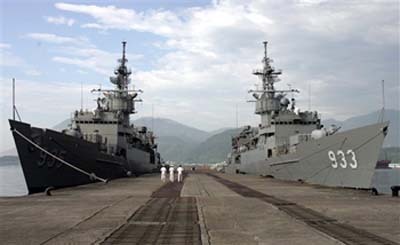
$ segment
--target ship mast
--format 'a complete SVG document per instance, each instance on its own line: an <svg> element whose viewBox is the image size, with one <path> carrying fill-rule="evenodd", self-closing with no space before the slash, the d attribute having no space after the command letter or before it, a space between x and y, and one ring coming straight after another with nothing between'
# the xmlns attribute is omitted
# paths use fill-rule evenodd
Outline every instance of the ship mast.
<svg viewBox="0 0 400 245"><path fill-rule="evenodd" d="M263 60L264 66L262 72L263 73L258 72L252 73L254 74L262 77L263 87L264 90L266 90L271 93L274 93L274 84L276 81L277 76L281 74L281 71L277 71L276 73L270 64L270 60L267 55L267 46L268 42L264 40L263 45L264 43L264 56Z"/></svg>
<svg viewBox="0 0 400 245"><path fill-rule="evenodd" d="M122 90L126 90L130 81L129 77L131 74L131 70L127 68L126 64L128 61L126 58L126 41L123 41L122 43L123 47L122 54L122 58L117 61L120 63L120 66L116 69L114 73L117 76L113 78L115 79L111 79L111 82L116 83L118 89Z"/></svg>
<svg viewBox="0 0 400 245"><path fill-rule="evenodd" d="M258 88L247 91L251 93L256 100L256 108L255 113L262 115L262 124L266 125L270 124L271 120L271 113L277 113L281 110L280 99L286 95L285 93L289 93L300 92L296 89L282 90L276 90L273 85L280 80L278 76L282 74L282 70L277 70L270 64L274 61L268 57L267 47L268 41L263 41L264 49L264 56L262 60L263 65L263 69L254 69L253 74L259 77L262 82L262 87L263 88L259 89ZM277 96L276 93L281 93Z"/></svg>
<svg viewBox="0 0 400 245"><path fill-rule="evenodd" d="M272 96L275 92L274 87L274 83L278 81L277 77L282 73L279 69L279 71L275 71L273 67L271 65L272 60L268 58L267 51L267 46L268 42L264 40L263 45L264 43L264 57L262 61L263 65L263 69L257 69L253 71L253 74L259 77L262 81L262 90L252 90L251 92L269 93L270 95L268 96Z"/></svg>
<svg viewBox="0 0 400 245"><path fill-rule="evenodd" d="M267 46L268 42L264 40L263 45L264 43L264 57L262 61L263 65L264 65L262 69L255 69L253 72L254 75L259 76L259 77L262 81L262 90L257 89L255 90L249 90L249 93L260 93L264 94L264 93L268 95L268 97L273 98L275 93L278 92L282 93L289 92L300 92L296 89L282 90L275 90L274 86L274 82L275 83L281 80L277 77L282 74L282 70L276 70L272 67L271 62L272 64L272 59L269 58L267 54Z"/></svg>

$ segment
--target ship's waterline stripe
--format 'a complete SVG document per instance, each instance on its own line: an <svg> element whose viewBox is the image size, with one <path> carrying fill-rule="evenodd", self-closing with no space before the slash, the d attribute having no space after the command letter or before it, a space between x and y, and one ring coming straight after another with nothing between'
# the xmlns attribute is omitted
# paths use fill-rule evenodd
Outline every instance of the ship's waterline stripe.
<svg viewBox="0 0 400 245"><path fill-rule="evenodd" d="M88 176L89 177L100 181L106 183L109 181L107 180L97 176L93 173L86 172L86 171L79 168L73 165L58 157L51 153L32 141L27 137L17 130L15 129L11 129L13 130L11 131L16 133L29 143L31 144L40 150L44 152L50 156L54 158L67 166L79 172Z"/></svg>

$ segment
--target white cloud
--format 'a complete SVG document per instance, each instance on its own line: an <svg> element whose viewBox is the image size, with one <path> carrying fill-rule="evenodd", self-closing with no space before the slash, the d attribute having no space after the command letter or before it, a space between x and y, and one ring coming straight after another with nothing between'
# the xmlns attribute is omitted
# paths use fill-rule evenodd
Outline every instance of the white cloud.
<svg viewBox="0 0 400 245"><path fill-rule="evenodd" d="M49 23L55 24L58 25L64 25L71 26L76 22L75 20L71 18L67 18L63 16L54 17L52 16L45 16L44 19Z"/></svg>
<svg viewBox="0 0 400 245"><path fill-rule="evenodd" d="M55 34L47 33L29 33L25 35L26 37L34 40L44 42L56 44L66 44L70 45L87 46L92 46L89 41L86 37L72 37L60 36Z"/></svg>
<svg viewBox="0 0 400 245"><path fill-rule="evenodd" d="M89 28L98 29L104 30L108 29L103 26L99 24L95 23L85 23L87 24L82 24L81 27L84 28Z"/></svg>
<svg viewBox="0 0 400 245"><path fill-rule="evenodd" d="M77 72L81 74L88 74L88 72L80 69L78 69Z"/></svg>
<svg viewBox="0 0 400 245"><path fill-rule="evenodd" d="M10 51L7 49L0 49L0 67L8 67L25 66L26 64L26 62L20 57L14 54Z"/></svg>
<svg viewBox="0 0 400 245"><path fill-rule="evenodd" d="M40 76L42 74L39 70L35 69L29 69L25 71L24 72L24 73L30 76Z"/></svg>
<svg viewBox="0 0 400 245"><path fill-rule="evenodd" d="M67 47L62 47L62 50L59 55L52 58L53 61L61 63L70 65L74 65L86 70L90 70L98 73L104 75L110 75L116 65L116 59L120 58L121 53L114 53L94 48ZM142 55L128 53L129 60L134 61L142 58Z"/></svg>
<svg viewBox="0 0 400 245"><path fill-rule="evenodd" d="M7 49L11 48L11 45L7 43L0 43L0 49Z"/></svg>
<svg viewBox="0 0 400 245"><path fill-rule="evenodd" d="M20 66L25 65L25 61L21 58L14 54L10 51L11 45L7 43L0 43L0 67L9 67Z"/></svg>
<svg viewBox="0 0 400 245"><path fill-rule="evenodd" d="M92 23L84 24L83 27L103 29L119 29L128 30L151 31L166 34L164 35L171 34L175 30L171 27L171 23L175 29L181 24L181 20L173 13L169 11L157 11L153 10L146 12L142 12L138 13L131 9L123 9L112 6L101 7L93 5L82 5L63 3L56 3L55 7L61 10L69 11L77 13L81 13L90 15L98 21L98 23Z"/></svg>
<svg viewBox="0 0 400 245"><path fill-rule="evenodd" d="M106 75L111 73L102 67L97 63L98 59L93 58L83 59L66 57L54 56L52 60L56 62L57 62L65 64L74 65L84 68L92 70L101 74L102 74Z"/></svg>
<svg viewBox="0 0 400 245"><path fill-rule="evenodd" d="M62 36L50 33L29 33L24 36L39 41L56 44L56 48L52 51L56 54L52 57L52 61L64 64L77 66L82 69L78 69L77 72L82 73L89 71L93 71L100 74L107 76L111 74L116 65L116 60L121 57L121 53L110 52L96 48L96 47L87 37L72 37ZM135 61L142 58L144 55L127 53L130 61Z"/></svg>
<svg viewBox="0 0 400 245"><path fill-rule="evenodd" d="M38 76L42 73L38 70L32 65L27 62L22 58L12 52L10 44L0 43L0 76L3 76L3 69L7 67L9 68L12 67L17 67L22 70L26 75L33 76Z"/></svg>
<svg viewBox="0 0 400 245"><path fill-rule="evenodd" d="M384 45L386 44L397 45L399 40L399 26L389 25L385 24L387 25L376 25L370 28L365 34L365 40L372 43Z"/></svg>

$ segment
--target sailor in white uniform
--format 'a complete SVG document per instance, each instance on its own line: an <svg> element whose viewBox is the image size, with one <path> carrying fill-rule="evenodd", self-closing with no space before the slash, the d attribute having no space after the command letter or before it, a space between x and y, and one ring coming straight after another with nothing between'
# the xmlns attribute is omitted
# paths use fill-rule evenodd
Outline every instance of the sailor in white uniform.
<svg viewBox="0 0 400 245"><path fill-rule="evenodd" d="M170 182L174 182L174 168L175 167L171 166L169 168L169 178Z"/></svg>
<svg viewBox="0 0 400 245"><path fill-rule="evenodd" d="M165 166L162 166L161 170L160 168L161 174L161 181L164 182L166 181L166 174L167 170Z"/></svg>
<svg viewBox="0 0 400 245"><path fill-rule="evenodd" d="M183 180L183 170L184 170L182 166L180 164L178 168L177 167L178 177L178 182L182 182Z"/></svg>

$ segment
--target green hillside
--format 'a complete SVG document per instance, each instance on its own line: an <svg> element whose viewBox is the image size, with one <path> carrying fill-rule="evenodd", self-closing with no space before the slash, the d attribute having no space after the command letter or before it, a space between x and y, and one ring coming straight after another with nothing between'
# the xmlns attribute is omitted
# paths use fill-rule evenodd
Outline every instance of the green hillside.
<svg viewBox="0 0 400 245"><path fill-rule="evenodd" d="M196 142L190 141L190 139L186 140L183 139L175 136L161 136L156 139L158 146L158 150L160 153L163 159L166 160L178 162L185 162L191 152L197 147L198 143Z"/></svg>
<svg viewBox="0 0 400 245"><path fill-rule="evenodd" d="M213 136L212 136L205 141L200 144L191 152L185 162L206 163L214 163L221 162L226 160L227 155L231 150L231 140L232 136L238 134L240 129L231 129L224 131Z"/></svg>
<svg viewBox="0 0 400 245"><path fill-rule="evenodd" d="M338 121L333 119L323 120L323 124L327 126L331 124L335 124L342 127L340 131L343 131L359 127L368 125L373 123L377 123L380 115L382 111L375 111L364 115L352 117L344 121ZM383 143L384 147L393 147L400 146L400 110L386 109L384 115L384 121L390 121L389 132L385 139Z"/></svg>

